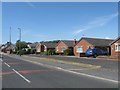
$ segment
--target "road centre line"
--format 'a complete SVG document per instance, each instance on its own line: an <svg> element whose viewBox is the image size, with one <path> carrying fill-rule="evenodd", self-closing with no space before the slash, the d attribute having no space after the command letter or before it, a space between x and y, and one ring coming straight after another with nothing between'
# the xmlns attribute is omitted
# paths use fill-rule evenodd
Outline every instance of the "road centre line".
<svg viewBox="0 0 120 90"><path fill-rule="evenodd" d="M15 69L11 69L22 78L29 83L31 83L31 81L26 78L17 71Z"/></svg>
<svg viewBox="0 0 120 90"><path fill-rule="evenodd" d="M3 61L1 58L0 61Z"/></svg>
<svg viewBox="0 0 120 90"><path fill-rule="evenodd" d="M43 66L50 67L51 69L51 67L64 71L72 73L79 75L85 76L97 79L104 80L116 83L118 83L118 81L114 80L101 77L91 75L83 73L80 73L73 71L61 68L62 67L53 66L41 63L35 62L36 61L31 61L24 59L24 61L26 61L38 64ZM22 60L23 60L23 59L22 58Z"/></svg>
<svg viewBox="0 0 120 90"><path fill-rule="evenodd" d="M110 81L111 82L118 83L118 81L114 80L101 77L91 75L83 73L78 72L80 73L74 71L68 70L62 68L58 68L61 70L72 73L79 75L85 76L98 79L103 80Z"/></svg>
<svg viewBox="0 0 120 90"><path fill-rule="evenodd" d="M8 66L9 67L11 66L9 65L8 65L5 61L4 64Z"/></svg>
<svg viewBox="0 0 120 90"><path fill-rule="evenodd" d="M109 81L114 83L118 83L118 81L117 80L109 79L105 78L92 75L83 73L79 73L74 71L64 69L60 67L49 65L41 63L40 63L33 61L32 61L25 59L22 58L21 60L26 61L37 64L43 66L49 67L53 67L57 69L71 73L74 73L75 74L84 76L93 78L101 80ZM11 57L11 56L10 55L10 57Z"/></svg>

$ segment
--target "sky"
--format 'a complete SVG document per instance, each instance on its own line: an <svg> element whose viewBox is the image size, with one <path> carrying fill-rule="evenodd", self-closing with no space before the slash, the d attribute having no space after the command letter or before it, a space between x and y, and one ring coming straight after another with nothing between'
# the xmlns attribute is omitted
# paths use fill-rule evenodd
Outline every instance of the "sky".
<svg viewBox="0 0 120 90"><path fill-rule="evenodd" d="M17 28L21 28L21 41L32 42L48 41L53 40L71 40L75 39L79 40L82 37L100 38L113 39L114 39L118 37L118 3L116 2L67 2L35 2L3 2L2 7L2 43L6 43L9 39L10 27L11 27L11 36L12 43L15 43L19 38L19 29Z"/></svg>

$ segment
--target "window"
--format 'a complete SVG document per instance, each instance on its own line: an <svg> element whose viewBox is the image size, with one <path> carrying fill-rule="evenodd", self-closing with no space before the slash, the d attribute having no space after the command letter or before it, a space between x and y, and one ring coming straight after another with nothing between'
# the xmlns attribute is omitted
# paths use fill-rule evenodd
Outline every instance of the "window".
<svg viewBox="0 0 120 90"><path fill-rule="evenodd" d="M120 51L120 43L115 43L115 51Z"/></svg>
<svg viewBox="0 0 120 90"><path fill-rule="evenodd" d="M61 52L64 52L66 49L65 48L61 48Z"/></svg>
<svg viewBox="0 0 120 90"><path fill-rule="evenodd" d="M57 52L58 51L58 47L56 47Z"/></svg>
<svg viewBox="0 0 120 90"><path fill-rule="evenodd" d="M44 44L44 52L48 51L47 50L47 48Z"/></svg>
<svg viewBox="0 0 120 90"><path fill-rule="evenodd" d="M89 46L87 46L87 49L91 47Z"/></svg>
<svg viewBox="0 0 120 90"><path fill-rule="evenodd" d="M38 47L37 52L40 52L40 47Z"/></svg>
<svg viewBox="0 0 120 90"><path fill-rule="evenodd" d="M120 51L120 43L118 46L118 51Z"/></svg>
<svg viewBox="0 0 120 90"><path fill-rule="evenodd" d="M78 46L80 47L76 47L78 53L82 53L83 51L83 46Z"/></svg>

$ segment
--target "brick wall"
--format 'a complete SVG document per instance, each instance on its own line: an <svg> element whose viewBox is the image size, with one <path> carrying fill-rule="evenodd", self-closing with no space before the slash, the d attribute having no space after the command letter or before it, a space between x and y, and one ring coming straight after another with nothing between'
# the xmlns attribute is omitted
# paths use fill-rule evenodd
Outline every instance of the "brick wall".
<svg viewBox="0 0 120 90"><path fill-rule="evenodd" d="M120 59L120 51L116 51L115 48L115 44L120 43L120 39L118 40L111 45L111 55L113 56L117 56L118 58L118 55Z"/></svg>
<svg viewBox="0 0 120 90"><path fill-rule="evenodd" d="M80 56L80 53L79 51L78 53L77 51L77 47L78 47L82 46L83 50L83 52L80 52L82 53L85 53L89 46L92 47L93 47L91 44L86 41L87 40L82 39L74 48L74 55L76 56Z"/></svg>
<svg viewBox="0 0 120 90"><path fill-rule="evenodd" d="M56 53L63 53L62 50L62 48L68 49L67 45L61 41L60 41L55 49Z"/></svg>
<svg viewBox="0 0 120 90"><path fill-rule="evenodd" d="M37 44L36 47L36 52L41 52L41 44Z"/></svg>

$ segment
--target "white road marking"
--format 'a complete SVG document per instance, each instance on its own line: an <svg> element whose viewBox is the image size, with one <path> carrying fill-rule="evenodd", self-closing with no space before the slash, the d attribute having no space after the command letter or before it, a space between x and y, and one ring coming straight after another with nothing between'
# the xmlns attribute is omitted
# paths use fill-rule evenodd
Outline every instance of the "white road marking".
<svg viewBox="0 0 120 90"><path fill-rule="evenodd" d="M91 70L89 69L66 69L69 70Z"/></svg>
<svg viewBox="0 0 120 90"><path fill-rule="evenodd" d="M104 80L109 81L114 83L118 83L118 81L116 80L109 79L101 77L96 76L83 73L79 73L74 71L64 69L60 67L53 66L41 63L39 63L37 62L24 59L20 59L26 61L28 61L29 62L38 64L42 66L53 67L60 70L72 73L79 75L85 76L97 79L102 80Z"/></svg>
<svg viewBox="0 0 120 90"><path fill-rule="evenodd" d="M0 61L3 61L1 58Z"/></svg>
<svg viewBox="0 0 120 90"><path fill-rule="evenodd" d="M8 65L5 61L4 64L8 66L9 67L11 66L9 65Z"/></svg>
<svg viewBox="0 0 120 90"><path fill-rule="evenodd" d="M12 69L13 71L21 77L26 81L29 83L31 83L31 81L26 78L17 71L14 69Z"/></svg>
<svg viewBox="0 0 120 90"><path fill-rule="evenodd" d="M83 73L81 73L69 70L64 69L60 67L53 66L41 63L39 63L34 61L24 60L27 61L32 62L40 65L49 67L53 67L57 69L61 70L72 73L79 75L85 76L98 79L104 80L116 83L118 83L118 81L114 80L101 77L96 76Z"/></svg>
<svg viewBox="0 0 120 90"><path fill-rule="evenodd" d="M89 77L98 79L103 80L110 81L111 82L118 83L118 81L114 80L101 77L91 75L83 73L72 71L64 69L61 68L61 70L72 73L80 75Z"/></svg>

